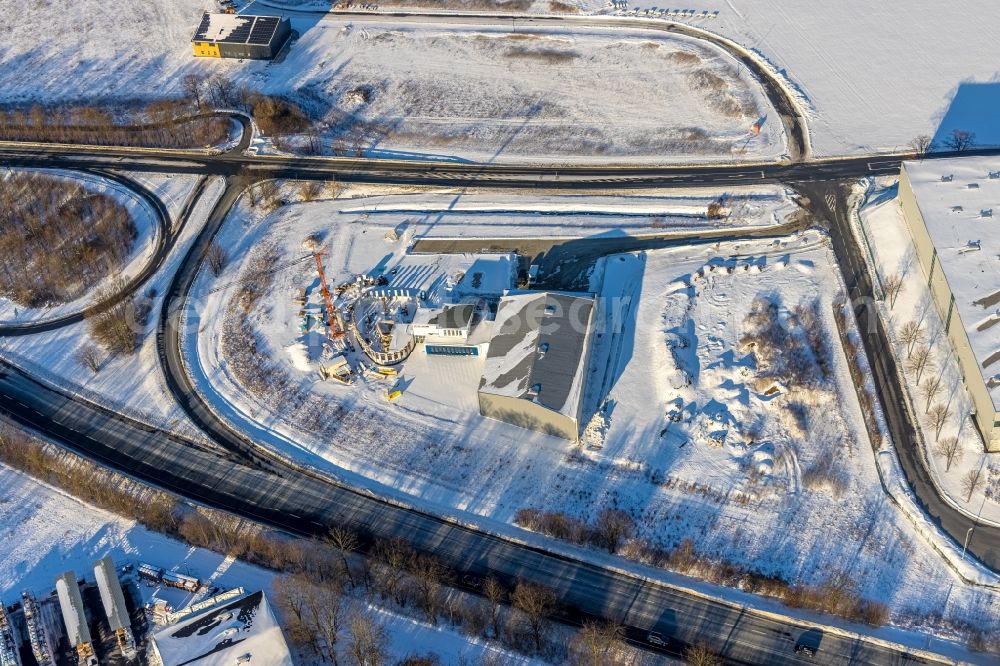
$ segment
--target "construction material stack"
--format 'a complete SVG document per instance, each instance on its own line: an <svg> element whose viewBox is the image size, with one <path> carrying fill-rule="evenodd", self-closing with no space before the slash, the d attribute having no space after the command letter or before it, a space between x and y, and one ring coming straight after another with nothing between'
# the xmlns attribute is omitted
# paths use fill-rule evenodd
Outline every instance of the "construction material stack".
<svg viewBox="0 0 1000 666"><path fill-rule="evenodd" d="M15 639L14 631L4 606L0 602L0 666L22 666L19 655L17 643Z"/></svg>
<svg viewBox="0 0 1000 666"><path fill-rule="evenodd" d="M118 645L126 659L131 661L136 655L136 647L124 595L113 561L110 557L105 557L94 564L94 571L102 602L111 629L115 634Z"/></svg>
<svg viewBox="0 0 1000 666"><path fill-rule="evenodd" d="M51 666L53 662L53 650L41 616L38 603L29 592L23 592L22 597L22 607L34 658L39 666Z"/></svg>
<svg viewBox="0 0 1000 666"><path fill-rule="evenodd" d="M93 646L77 578L74 572L70 571L62 574L56 578L56 589L65 625L70 643L77 653L79 666L98 666L98 662Z"/></svg>

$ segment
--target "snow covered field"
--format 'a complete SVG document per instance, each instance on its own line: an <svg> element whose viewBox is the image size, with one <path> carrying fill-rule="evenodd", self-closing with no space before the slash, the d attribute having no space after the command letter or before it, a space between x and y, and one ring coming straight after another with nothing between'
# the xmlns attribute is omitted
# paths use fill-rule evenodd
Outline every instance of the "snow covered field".
<svg viewBox="0 0 1000 666"><path fill-rule="evenodd" d="M337 467L375 488L404 492L421 504L469 512L503 530L521 507L545 508L590 521L604 507L619 507L635 517L637 536L668 548L692 538L699 552L789 580L817 583L840 572L859 582L863 596L885 602L900 625L947 604L946 619L992 625L998 604L993 595L961 587L907 520L883 495L834 322L833 303L840 293L827 240L813 231L781 239L668 249L609 257L591 276L608 314L591 364L587 400L589 423L580 446L479 417L475 398L483 360L415 354L399 368L403 397L391 405L385 401L386 382L361 377L352 387L318 380L315 370L297 369L284 348L300 339L294 295L315 281L315 269L306 261L278 273L264 300L249 313L254 347L269 360L265 375L278 391L258 385L248 392L226 351L227 304L234 290L211 290L234 282L247 265L234 262L216 282L203 273L195 284L199 313L187 326L201 335L184 343L188 365L218 410L232 421L256 420L255 435L308 464L334 471ZM384 238L400 217L371 214L364 227L350 222L332 225L343 202L292 205L269 215L242 209L224 226L222 242L238 252L250 247L279 247L285 260L302 252L300 242L307 234L324 231L331 283L377 264L432 283L484 257L402 255L409 231L397 242ZM770 339L774 320L785 337ZM475 236L475 223L466 220L466 235Z"/></svg>
<svg viewBox="0 0 1000 666"><path fill-rule="evenodd" d="M326 147L334 135L345 149L353 150L358 141L370 155L439 155L488 160L527 156L540 159L567 159L574 156L637 157L657 160L768 159L784 153L782 125L770 110L760 86L723 51L700 41L647 30L555 30L543 33L523 28L380 22L354 25L350 20L293 16L293 26L301 35L286 57L274 63L195 60L188 44L203 4L189 0L157 5L156 9L110 6L93 0L64 7L54 2L7 14L0 27L11 33L10 46L0 57L0 100L11 101L154 97L181 93L181 79L185 73L220 74L264 92L290 95L323 120ZM57 42L43 51L30 36L41 31L54 36ZM74 21L83 29L51 30L52 23ZM770 116L758 137L749 132L753 122ZM115 27L112 36L96 36L106 25Z"/></svg>
<svg viewBox="0 0 1000 666"><path fill-rule="evenodd" d="M1000 126L995 119L1000 96L994 44L984 27L1000 23L1000 5L992 0L967 0L961 3L943 3L933 0L913 0L903 3L882 3L859 0L802 3L785 0L701 0L696 9L720 12L716 19L687 21L724 35L755 50L785 74L809 101L813 154L823 156L904 149L915 136L923 134L942 140L955 128L974 131L982 145L1000 145ZM661 4L651 0L631 0L629 7L646 8ZM587 0L586 7L594 12L606 9L602 0Z"/></svg>

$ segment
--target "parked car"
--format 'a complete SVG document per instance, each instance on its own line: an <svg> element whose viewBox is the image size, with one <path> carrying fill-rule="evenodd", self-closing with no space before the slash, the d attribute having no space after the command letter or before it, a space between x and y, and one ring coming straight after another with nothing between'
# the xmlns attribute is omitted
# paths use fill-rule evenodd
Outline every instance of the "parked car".
<svg viewBox="0 0 1000 666"><path fill-rule="evenodd" d="M811 646L799 643L795 645L794 650L796 654L802 656L811 657L815 655L815 649Z"/></svg>
<svg viewBox="0 0 1000 666"><path fill-rule="evenodd" d="M647 635L647 641L649 644L661 647L666 647L667 643L663 637L660 633L651 631Z"/></svg>

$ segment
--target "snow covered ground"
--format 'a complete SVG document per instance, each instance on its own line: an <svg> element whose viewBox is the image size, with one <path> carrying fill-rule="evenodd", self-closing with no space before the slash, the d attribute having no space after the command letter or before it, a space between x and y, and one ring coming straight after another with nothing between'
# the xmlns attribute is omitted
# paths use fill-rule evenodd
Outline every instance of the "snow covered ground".
<svg viewBox="0 0 1000 666"><path fill-rule="evenodd" d="M893 307L883 307L883 314L890 323L889 329L897 338L896 352L908 383L916 424L921 431L927 459L936 481L954 505L969 514L1000 525L1000 454L985 453L982 440L970 416L974 405L964 386L960 368L944 331L944 324L932 300L897 198L895 179L885 179L874 195L871 204L861 212L863 225L882 276L898 274L903 278L903 285ZM924 380L930 373L940 375L942 388L935 402L947 402L951 413L938 438L926 415L928 403L920 389L916 374L906 363L907 349L898 339L900 329L910 321L917 321L924 329L924 339L933 349L933 367L924 373ZM962 481L972 469L982 469L984 484L967 500ZM937 441L958 438L957 453L950 466L945 456L935 453Z"/></svg>
<svg viewBox="0 0 1000 666"><path fill-rule="evenodd" d="M134 222L137 233L127 260L117 273L103 280L101 284L106 284L119 275L127 280L140 272L152 257L155 247L155 240L161 231L157 225L155 213L144 200L136 196L127 188L116 182L94 174L48 170L36 170L50 177L77 182L91 192L114 196L128 212ZM92 292L73 301L46 308L24 308L0 295L0 325L48 320L81 311L91 304ZM162 198L165 204L179 208L182 204L184 176L173 179L153 176L147 183L155 183L148 188ZM0 176L1 184L4 176Z"/></svg>
<svg viewBox="0 0 1000 666"><path fill-rule="evenodd" d="M201 335L184 343L188 365L218 411L234 422L255 419L254 435L308 464L332 471L342 468L354 480L388 492L403 492L422 505L469 513L502 531L524 506L558 510L589 521L604 507L622 508L635 518L638 536L669 548L690 537L702 553L791 580L814 583L841 572L859 582L863 596L886 602L899 625L946 606L945 619L993 627L999 602L992 594L961 586L904 516L884 497L833 319L833 303L841 292L827 240L814 231L774 241L761 240L677 248L609 257L592 275L592 286L602 297L606 316L590 370L587 402L588 426L580 446L479 417L475 394L482 371L482 359L413 355L399 369L403 397L391 405L384 399L389 383L361 377L351 387L318 380L315 371L297 370L283 349L300 338L295 297L301 287L315 287L315 269L306 261L279 272L263 301L249 313L254 347L269 359L266 375L281 391L248 392L225 349L227 305L234 290L211 290L235 281L246 266L236 260L216 282L203 273L195 284L200 310L191 327ZM241 208L224 227L222 241L236 253L251 247L279 248L285 260L302 253L301 239L322 231L331 283L376 265L435 284L434 262L445 279L478 257L403 255L410 232L419 237L426 217L392 241L384 236L400 222L399 214L337 224L336 210L357 202L294 204L269 215ZM788 334L780 340L766 338L773 320ZM476 236L478 220L465 220L467 236ZM424 262L422 270L410 270L409 262Z"/></svg>
<svg viewBox="0 0 1000 666"><path fill-rule="evenodd" d="M10 47L0 57L0 100L9 101L154 97L180 93L184 73L222 74L262 92L291 95L325 122L327 136L348 135L341 143L353 150L355 135L369 154L390 156L435 155L491 160L524 157L561 160L576 156L662 160L769 159L784 153L783 130L757 83L722 50L701 41L649 30L554 30L542 33L529 28L393 23L391 19L354 25L351 20L295 15L292 25L301 35L286 56L273 63L194 59L188 43L204 4L193 0L158 4L155 9L111 6L92 0L82 3L50 3L7 14L0 26L11 34ZM55 41L42 50L30 36L43 31ZM749 130L758 118L770 118L756 137ZM75 27L52 31L53 23ZM96 35L114 25L113 35Z"/></svg>
<svg viewBox="0 0 1000 666"><path fill-rule="evenodd" d="M1000 23L1000 5L992 0L970 0L957 4L926 0L913 0L903 3L880 3L861 0L804 3L787 0L700 0L693 8L720 13L716 19L685 21L725 35L754 50L780 70L808 100L813 154L822 156L905 149L913 138L924 133L941 141L955 128L974 131L982 145L1000 145L1000 125L995 120L1000 95L994 46L984 27ZM653 0L631 0L629 7L646 9L661 4ZM593 12L607 9L601 0L586 0L586 7Z"/></svg>
<svg viewBox="0 0 1000 666"><path fill-rule="evenodd" d="M553 40L551 47L579 53L572 64L542 64L488 55L501 33L458 38L446 30L399 31L389 26L358 26L344 33L342 24L298 17L295 27L302 34L285 63L271 64L194 60L188 46L200 12L213 4L195 0L144 4L57 0L27 4L1 0L0 27L9 38L0 59L4 100L146 97L177 93L184 73L224 73L250 85L273 91L289 90L291 83L321 108L340 103L351 78L389 86L368 113L375 119L413 123L413 129L447 130L456 117L468 127L469 118L490 117L497 121L479 127L482 146L519 127L522 143L547 118L578 129L577 147L622 143L625 134L647 131L660 125L665 103L670 103L670 117L683 127L684 105L666 101L664 81L678 76L656 64L671 47L646 50L643 38L625 39L623 48L604 37L578 35L567 45ZM931 0L917 0L901 5L851 0L803 5L785 0L703 0L695 9L719 13L717 18L688 20L749 46L779 69L808 100L813 149L818 156L904 148L915 135L926 134L942 139L955 127L975 131L981 144L1000 145L1000 131L991 114L1000 100L992 42L980 28L1000 21L1000 6L990 0L972 0L954 8ZM400 100L417 101L411 86L423 86L425 110L405 118ZM393 62L394 76L363 71L363 61ZM498 83L474 94L460 88L488 75ZM609 10L604 0L581 0L577 4L590 13ZM779 137L769 134L766 146L751 149L757 156L771 155ZM445 142L422 150L447 155L460 146ZM657 2L638 0L630 6L648 9ZM538 83L517 88L521 81L535 77ZM728 134L737 126L721 125ZM46 34L44 45L35 37Z"/></svg>
<svg viewBox="0 0 1000 666"><path fill-rule="evenodd" d="M74 392L90 400L125 413L141 421L155 424L188 437L201 437L200 433L171 398L161 374L155 341L155 327L164 292L181 259L200 230L217 198L222 194L224 183L220 177L209 182L172 252L159 272L150 279L142 293L148 294L155 289L156 296L151 299L152 308L138 351L131 357L109 356L103 359L100 371L96 374L81 364L75 357L80 348L90 343L86 322L35 335L3 339L0 343L0 355L64 390ZM160 197L166 206L175 225L184 204L198 182L198 176L170 175L128 174Z"/></svg>
<svg viewBox="0 0 1000 666"><path fill-rule="evenodd" d="M0 600L7 604L13 603L23 591L33 591L38 598L46 597L54 587L55 576L69 569L93 583L93 562L109 554L117 565L145 562L164 569L195 576L225 590L243 586L248 591L263 590L269 595L275 577L273 573L231 558L173 540L113 514L83 503L53 488L0 464ZM449 627L433 627L386 609L372 608L373 615L387 628L391 656L398 659L414 653L434 652L442 656L443 663L458 663L463 657L470 663L480 663L491 657L513 664L537 663L502 650L489 643L468 637ZM196 595L175 589L141 583L138 588L146 601L165 600L175 611L204 600L204 594Z"/></svg>

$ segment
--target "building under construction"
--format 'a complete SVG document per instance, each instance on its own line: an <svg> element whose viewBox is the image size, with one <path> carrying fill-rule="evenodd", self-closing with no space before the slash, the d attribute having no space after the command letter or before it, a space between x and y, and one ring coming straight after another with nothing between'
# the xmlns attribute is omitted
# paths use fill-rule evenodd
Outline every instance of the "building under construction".
<svg viewBox="0 0 1000 666"><path fill-rule="evenodd" d="M77 578L74 572L70 571L62 574L56 578L56 589L62 614L70 644L76 650L79 666L97 666L98 664L85 614L85 610Z"/></svg>
<svg viewBox="0 0 1000 666"><path fill-rule="evenodd" d="M113 561L110 557L106 557L95 563L94 568L95 577L104 609L109 622L110 629L115 635L117 643L124 657L130 661L136 657L136 646L124 595Z"/></svg>

